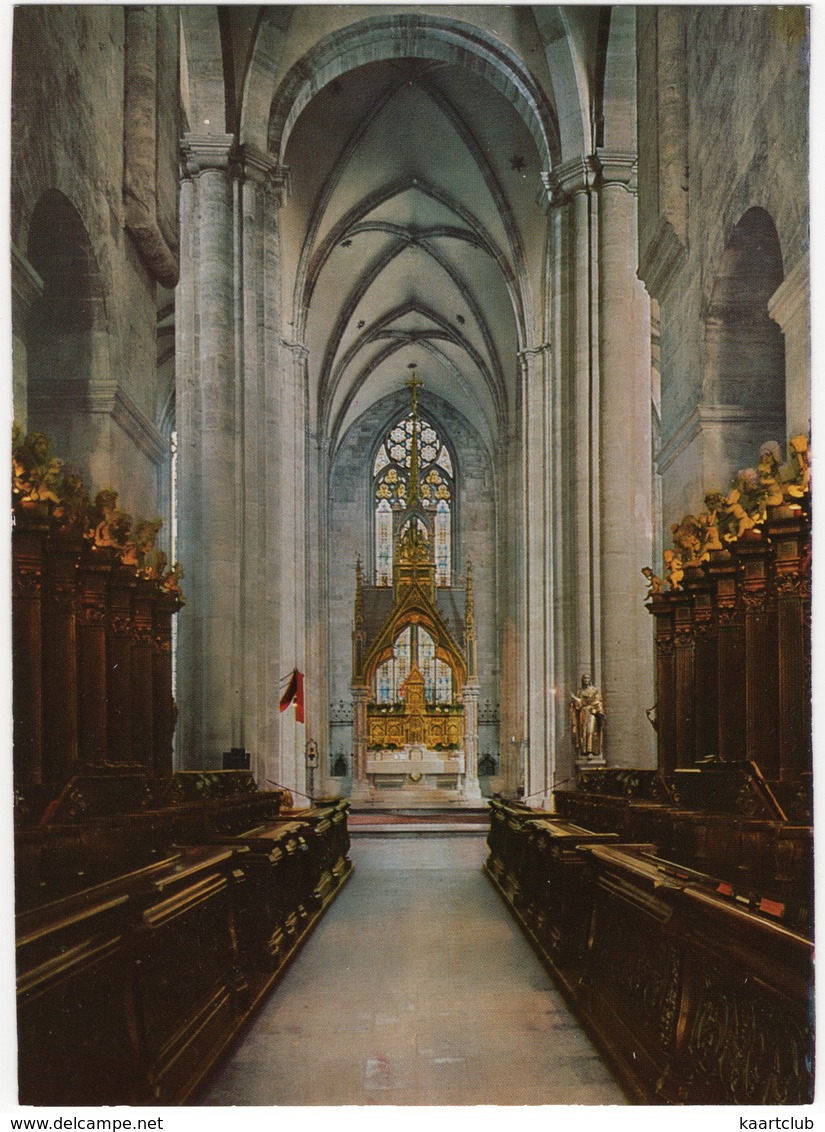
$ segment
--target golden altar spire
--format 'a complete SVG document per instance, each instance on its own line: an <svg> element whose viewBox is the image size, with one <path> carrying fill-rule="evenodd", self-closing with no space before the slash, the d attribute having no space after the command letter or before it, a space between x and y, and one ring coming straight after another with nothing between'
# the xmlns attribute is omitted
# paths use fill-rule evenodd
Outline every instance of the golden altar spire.
<svg viewBox="0 0 825 1132"><path fill-rule="evenodd" d="M421 384L417 376L416 370L413 366L411 378L408 383L411 392L412 410L411 414L412 428L412 441L410 457L410 471L408 485L407 505L412 508L420 504L419 475L418 430L419 426L417 408L417 391Z"/></svg>

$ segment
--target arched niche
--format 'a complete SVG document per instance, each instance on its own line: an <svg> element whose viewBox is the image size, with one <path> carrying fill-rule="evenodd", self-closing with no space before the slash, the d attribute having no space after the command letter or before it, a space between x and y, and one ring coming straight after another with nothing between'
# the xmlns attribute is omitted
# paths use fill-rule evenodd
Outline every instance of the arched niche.
<svg viewBox="0 0 825 1132"><path fill-rule="evenodd" d="M42 291L30 308L26 336L28 376L28 427L50 433L58 452L68 452L74 394L85 399L94 377L109 377L107 357L105 299L98 266L88 234L78 211L62 193L53 189L42 194L32 214L26 253L28 261L42 280Z"/></svg>
<svg viewBox="0 0 825 1132"><path fill-rule="evenodd" d="M723 425L722 449L732 470L755 463L761 442L771 438L785 444L785 353L781 330L768 314L768 301L783 279L782 255L776 228L770 215L758 206L748 210L736 224L722 255L712 290L705 322L705 365L702 402L704 414L717 416Z"/></svg>

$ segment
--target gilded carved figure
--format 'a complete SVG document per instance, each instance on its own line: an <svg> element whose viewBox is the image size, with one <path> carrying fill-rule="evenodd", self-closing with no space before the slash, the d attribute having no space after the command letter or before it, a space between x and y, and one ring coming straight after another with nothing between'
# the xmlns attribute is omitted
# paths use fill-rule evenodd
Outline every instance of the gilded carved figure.
<svg viewBox="0 0 825 1132"><path fill-rule="evenodd" d="M768 507L780 506L784 500L783 490L780 481L780 474L781 452L779 444L775 441L767 441L761 446L757 468L757 473L761 497L761 513L764 518Z"/></svg>
<svg viewBox="0 0 825 1132"><path fill-rule="evenodd" d="M42 433L29 433L21 443L19 429L16 425L13 434L12 464L13 468L13 490L22 503L59 503L58 494L62 462L54 457L50 439Z"/></svg>
<svg viewBox="0 0 825 1132"><path fill-rule="evenodd" d="M581 678L581 687L578 693L571 693L570 702L570 717L571 733L575 750L578 756L588 758L602 755L605 724L605 716L602 698L599 689L592 684L589 674L585 673Z"/></svg>
<svg viewBox="0 0 825 1132"><path fill-rule="evenodd" d="M663 553L666 579L671 589L679 589L684 575L684 565L682 559L676 552L671 549L666 549Z"/></svg>
<svg viewBox="0 0 825 1132"><path fill-rule="evenodd" d="M648 596L661 593L663 584L662 579L654 573L651 567L644 567L641 571L647 581L648 587Z"/></svg>

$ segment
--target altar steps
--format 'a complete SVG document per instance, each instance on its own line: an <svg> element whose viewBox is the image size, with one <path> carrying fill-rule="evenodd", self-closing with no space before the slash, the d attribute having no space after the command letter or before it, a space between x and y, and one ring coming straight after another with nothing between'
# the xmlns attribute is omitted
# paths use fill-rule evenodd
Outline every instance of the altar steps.
<svg viewBox="0 0 825 1132"><path fill-rule="evenodd" d="M466 802L460 806L455 803L446 807L439 807L407 809L387 803L378 803L362 809L356 807L350 810L348 818L348 828L351 836L439 836L461 836L485 834L489 831L490 816L488 808L484 804Z"/></svg>

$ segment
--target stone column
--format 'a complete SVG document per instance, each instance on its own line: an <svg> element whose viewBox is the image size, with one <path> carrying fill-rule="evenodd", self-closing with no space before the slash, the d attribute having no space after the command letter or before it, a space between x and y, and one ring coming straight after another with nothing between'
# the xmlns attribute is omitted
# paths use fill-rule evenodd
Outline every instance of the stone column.
<svg viewBox="0 0 825 1132"><path fill-rule="evenodd" d="M319 773L316 777L317 790L327 795L337 787L337 782L330 782L329 707L330 680L328 670L329 642L328 638L329 608L326 580L329 576L328 559L328 496L329 440L316 432L308 436L307 503L307 681L317 692L311 700L311 715L307 717L307 736L317 736L319 747Z"/></svg>
<svg viewBox="0 0 825 1132"><path fill-rule="evenodd" d="M273 165L263 186L263 204L259 288L261 295L259 338L259 359L263 374L261 421L266 439L263 490L274 506L265 508L263 531L263 558L268 563L280 561L282 532L278 513L280 436L284 425L281 414L281 375L288 370L291 374L291 359L283 344L280 229L280 212L287 204L290 188L289 169ZM280 571L269 569L266 576L264 623L259 628L260 679L262 687L261 750L252 753L258 782L286 781L281 762L281 714L278 709L279 678L294 667L294 660L283 656L279 631L282 598Z"/></svg>
<svg viewBox="0 0 825 1132"><path fill-rule="evenodd" d="M554 690L557 681L553 657L554 617L553 596L556 582L554 574L554 543L555 529L553 509L554 481L558 474L552 442L556 411L550 374L551 352L548 344L520 353L523 389L524 480L524 558L526 566L525 591L525 674L528 752L526 793L539 804L552 793L555 746L555 722L556 706ZM472 707L477 714L478 690Z"/></svg>
<svg viewBox="0 0 825 1132"><path fill-rule="evenodd" d="M578 157L543 176L550 203L553 257L551 302L555 313L549 330L558 372L558 391L554 419L557 429L551 457L561 471L560 479L566 486L563 498L556 500L564 512L553 517L567 530L566 544L569 548L563 562L566 584L560 581L559 589L575 595L575 600L566 604L569 633L563 677L567 682L558 692L564 699L584 671L599 677L600 646L599 539L598 507L599 493L599 431L598 274L597 265L599 220L592 158Z"/></svg>
<svg viewBox="0 0 825 1132"><path fill-rule="evenodd" d="M267 324L278 321L280 307L269 308L281 281L277 278L279 230L277 216L287 197L288 173L268 155L247 144L238 148L232 159L234 223L234 305L236 389L235 394L235 460L237 469L235 525L239 576L243 583L236 591L237 650L233 664L235 682L240 690L233 705L233 728L239 744L250 751L257 780L264 786L266 778L297 787L297 783L284 777L271 742L269 720L278 714L278 684L269 678L271 653L277 650L279 616L272 596L276 588L280 550L273 556L268 544L280 504L276 480L281 421L274 428L266 412L270 387L280 386L280 368L267 365ZM282 671L290 671L296 665L287 657Z"/></svg>
<svg viewBox="0 0 825 1132"><path fill-rule="evenodd" d="M183 219L196 227L191 260L184 254L183 269L191 272L191 283L182 298L193 306L180 312L193 336L182 369L186 375L181 392L182 423L192 431L180 436L179 512L187 518L180 528L179 553L194 592L181 625L180 656L181 741L184 765L219 767L221 753L237 743L235 704L240 693L235 662L237 651L237 588L240 584L236 525L238 469L236 465L236 373L234 343L233 210L228 167L232 137L187 135L183 144L193 191L184 202Z"/></svg>
<svg viewBox="0 0 825 1132"><path fill-rule="evenodd" d="M363 799L369 795L366 767L367 756L368 726L367 710L369 694L369 688L362 686L353 686L352 690L353 708L353 779L352 796L353 800Z"/></svg>
<svg viewBox="0 0 825 1132"><path fill-rule="evenodd" d="M599 341L600 345L599 448L602 473L599 483L602 689L607 723L605 753L609 765L655 766L653 737L644 712L654 703L653 644L650 621L644 609L640 570L652 557L653 500L651 479L650 302L636 274L637 228L635 154L599 152Z"/></svg>
<svg viewBox="0 0 825 1132"><path fill-rule="evenodd" d="M195 181L185 172L181 184L181 275L175 298L175 365L176 393L175 414L177 437L177 534L176 557L186 561L187 575L185 581L187 603L178 617L176 647L176 698L179 710L178 726L175 732L174 766L178 769L195 763L194 753L200 740L200 718L198 710L197 671L201 649L201 622L198 612L202 603L200 589L201 575L194 562L195 549L202 545L198 499L200 448L198 439L200 418L197 375L199 354L196 297L197 254L199 246Z"/></svg>
<svg viewBox="0 0 825 1132"><path fill-rule="evenodd" d="M477 680L468 680L464 685L462 697L464 708L464 753L465 763L463 796L469 799L481 799L481 793L478 778L478 713L479 685Z"/></svg>
<svg viewBox="0 0 825 1132"><path fill-rule="evenodd" d="M517 429L513 428L502 439L498 452L498 466L501 470L498 485L498 513L502 516L501 533L496 545L498 578L509 580L500 590L499 604L500 648L500 740L501 772L504 792L512 796L523 783L522 765L520 753L527 725L526 696L524 669L526 658L525 606L523 580L526 574L524 531L524 514L527 504L524 498L524 465L523 448Z"/></svg>
<svg viewBox="0 0 825 1132"><path fill-rule="evenodd" d="M769 300L768 310L770 316L781 328L785 341L786 430L789 437L810 432L810 269L809 258L806 256L794 266Z"/></svg>
<svg viewBox="0 0 825 1132"><path fill-rule="evenodd" d="M279 596L279 644L282 676L297 667L304 675L305 719L313 720L317 696L327 694L316 686L317 674L307 679L307 600L308 584L306 562L307 523L316 521L307 502L306 408L308 350L301 343L284 343L284 359L278 388L279 406L279 422L276 479L277 486L275 519L280 548L278 576ZM310 733L306 724L297 722L294 711L280 714L279 739L279 768L284 784L302 794L306 794L305 744Z"/></svg>

